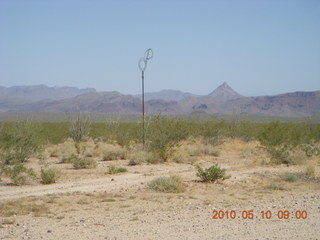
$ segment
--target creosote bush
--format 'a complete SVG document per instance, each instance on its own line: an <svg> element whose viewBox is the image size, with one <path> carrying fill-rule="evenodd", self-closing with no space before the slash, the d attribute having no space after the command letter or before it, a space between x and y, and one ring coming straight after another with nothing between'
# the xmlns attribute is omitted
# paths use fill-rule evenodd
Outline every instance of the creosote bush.
<svg viewBox="0 0 320 240"><path fill-rule="evenodd" d="M80 158L75 154L73 153L67 156L64 156L61 160L60 162L61 164L66 163L74 163L72 162L77 161L77 158Z"/></svg>
<svg viewBox="0 0 320 240"><path fill-rule="evenodd" d="M157 154L162 161L167 161L168 158L171 157L180 141L186 139L188 135L188 131L187 122L183 120L177 118L173 118L157 116L151 118L147 121L146 136L147 146L148 150Z"/></svg>
<svg viewBox="0 0 320 240"><path fill-rule="evenodd" d="M47 168L45 169L41 169L41 183L46 184L50 184L54 183L60 178L61 174L60 170L59 170L55 168Z"/></svg>
<svg viewBox="0 0 320 240"><path fill-rule="evenodd" d="M159 162L159 160L153 153L145 151L136 151L130 155L130 158L129 165L133 166L135 165L139 165L143 163L155 163Z"/></svg>
<svg viewBox="0 0 320 240"><path fill-rule="evenodd" d="M182 177L175 175L167 177L159 177L154 179L150 182L148 184L149 188L156 191L160 192L173 193L178 193L186 191L181 178Z"/></svg>
<svg viewBox="0 0 320 240"><path fill-rule="evenodd" d="M288 164L293 164L291 153L291 148L290 150L289 146L274 146L270 145L272 146L268 146L265 148L266 150L270 155L272 159L272 162L276 164L285 164L290 165Z"/></svg>
<svg viewBox="0 0 320 240"><path fill-rule="evenodd" d="M3 169L3 172L12 180L14 184L19 185L27 185L32 184L36 182L36 175L33 169L25 167L22 163L14 165L9 166L5 166Z"/></svg>
<svg viewBox="0 0 320 240"><path fill-rule="evenodd" d="M197 172L195 176L200 177L202 182L214 182L218 180L224 180L231 177L226 175L226 169L223 169L218 166L218 164L214 164L214 165L208 168L202 169L198 164L196 167Z"/></svg>
<svg viewBox="0 0 320 240"><path fill-rule="evenodd" d="M40 140L38 139L37 134L38 133L34 123L26 121L19 121L13 123L9 126L4 127L0 127L0 163L8 165L14 164L18 164L26 162L28 158L37 153L40 152L42 144Z"/></svg>
<svg viewBox="0 0 320 240"><path fill-rule="evenodd" d="M102 158L104 161L117 160L122 160L126 159L127 155L127 152L123 147L114 145L109 148L104 150L102 154Z"/></svg>
<svg viewBox="0 0 320 240"><path fill-rule="evenodd" d="M95 159L86 157L82 157L76 156L73 160L72 164L75 169L88 169L95 168L97 165L97 163Z"/></svg>

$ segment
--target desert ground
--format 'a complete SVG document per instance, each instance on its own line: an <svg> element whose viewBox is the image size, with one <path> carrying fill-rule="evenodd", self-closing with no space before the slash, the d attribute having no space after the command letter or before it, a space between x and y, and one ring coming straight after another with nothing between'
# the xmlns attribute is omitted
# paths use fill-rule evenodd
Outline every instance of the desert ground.
<svg viewBox="0 0 320 240"><path fill-rule="evenodd" d="M61 172L61 176L55 184L45 185L38 182L31 185L15 186L7 177L2 177L0 188L0 240L15 239L49 240L68 239L180 239L271 239L320 239L320 163L319 156L303 159L296 165L272 164L268 155L256 141L246 142L236 139L225 139L222 144L212 147L217 154L195 153L190 158L177 161L169 160L163 163L129 165L129 158L122 160L103 161L98 153L90 155L98 161L98 167L90 169L74 169L71 163L61 163L62 151L75 151L68 148L70 142L46 148L46 156L39 158L31 158L27 165L39 171L42 165L58 168ZM183 181L185 191L180 193L163 193L151 189L148 183L156 177L178 175ZM196 173L195 164L208 167L215 163L226 169L229 178L210 183L201 182ZM115 174L107 174L110 165L127 168L127 172ZM182 143L186 150L195 151L201 147L198 143ZM214 211L223 211L225 215L214 220ZM233 218L227 216L227 211L236 214ZM252 220L246 217L249 211L253 214ZM291 181L287 176L291 174L297 177ZM269 219L263 213L268 211L271 215ZM287 218L281 213L288 211ZM94 144L89 142L87 150Z"/></svg>

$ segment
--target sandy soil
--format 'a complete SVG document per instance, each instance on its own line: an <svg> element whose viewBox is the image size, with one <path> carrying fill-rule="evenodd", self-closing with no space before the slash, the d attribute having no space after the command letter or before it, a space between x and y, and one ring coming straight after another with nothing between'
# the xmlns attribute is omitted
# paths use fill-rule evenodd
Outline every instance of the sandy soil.
<svg viewBox="0 0 320 240"><path fill-rule="evenodd" d="M76 170L67 164L56 164L57 159L51 158L51 164L63 169L64 174L58 183L50 185L14 186L3 183L0 187L0 239L101 239L260 239L320 239L320 177L307 177L303 175L305 166L261 165L261 152L242 157L250 147L237 147L231 144L218 147L221 153L219 157L202 156L197 158L197 163L203 166L210 166L214 163L219 163L232 176L223 182L215 183L201 183L195 174L195 167L190 164L167 163L163 164L128 166L128 160L121 160L106 162L100 161L97 169ZM157 176L168 176L173 174L181 176L186 187L186 191L182 193L161 193L150 190L146 184ZM115 175L105 175L106 167L112 164L126 167L129 172ZM228 211L235 210L236 218L212 219L214 210ZM297 174L300 180L296 182L283 181L283 175L289 172ZM307 219L296 219L296 211L306 211ZM269 219L263 218L261 211L269 211L273 216ZM268 187L270 183L275 183L282 187L280 191ZM246 212L251 210L254 215L253 219L245 219ZM284 210L290 213L289 219L280 219ZM320 165L315 165L317 173Z"/></svg>

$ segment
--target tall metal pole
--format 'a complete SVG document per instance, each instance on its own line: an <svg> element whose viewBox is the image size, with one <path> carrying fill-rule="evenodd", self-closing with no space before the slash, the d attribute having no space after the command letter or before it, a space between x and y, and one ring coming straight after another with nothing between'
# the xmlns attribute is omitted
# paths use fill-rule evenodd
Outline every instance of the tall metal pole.
<svg viewBox="0 0 320 240"><path fill-rule="evenodd" d="M151 59L153 56L153 52L151 48L150 48L146 50L143 58L140 58L139 63L139 69L141 70L142 74L142 136L143 150L145 146L145 109L144 92L144 73L147 67L147 61Z"/></svg>
<svg viewBox="0 0 320 240"><path fill-rule="evenodd" d="M144 94L144 71L142 71L142 122L143 134L142 132L143 136L143 148L144 150L145 142L145 109Z"/></svg>

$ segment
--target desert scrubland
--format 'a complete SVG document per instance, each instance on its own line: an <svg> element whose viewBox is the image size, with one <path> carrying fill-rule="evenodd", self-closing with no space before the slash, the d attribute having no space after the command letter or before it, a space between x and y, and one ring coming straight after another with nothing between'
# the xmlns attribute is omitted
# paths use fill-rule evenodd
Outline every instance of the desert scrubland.
<svg viewBox="0 0 320 240"><path fill-rule="evenodd" d="M0 239L319 239L320 219L320 125L315 123L283 123L279 122L259 123L236 121L225 122L193 121L164 117L151 117L146 120L146 143L144 148L141 143L141 123L131 122L90 123L88 118L82 116L67 123L7 122L1 124L0 148L1 153L0 212Z"/></svg>

